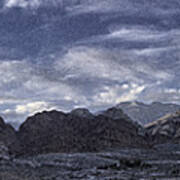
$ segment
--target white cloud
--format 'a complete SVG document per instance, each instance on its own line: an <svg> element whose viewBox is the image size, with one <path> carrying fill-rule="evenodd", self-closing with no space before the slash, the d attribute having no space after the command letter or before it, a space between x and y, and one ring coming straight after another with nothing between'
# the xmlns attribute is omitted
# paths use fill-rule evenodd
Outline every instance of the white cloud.
<svg viewBox="0 0 180 180"><path fill-rule="evenodd" d="M102 106L105 105L112 105L112 106L121 102L128 101L132 101L137 99L139 95L146 87L145 85L140 85L133 83L129 85L131 86L126 86L126 88L124 88L124 85L117 85L110 87L104 87L104 91L101 92L96 94L93 98L94 102L94 105ZM129 88L127 91L127 87Z"/></svg>
<svg viewBox="0 0 180 180"><path fill-rule="evenodd" d="M134 50L113 50L79 46L69 49L68 52L61 58L60 58L55 62L54 66L57 71L65 72L65 79L77 79L81 77L97 78L108 79L114 81L131 81L144 83L144 79L148 79L152 81L168 81L173 79L174 75L170 70L161 70L155 66L152 65L144 60L144 57L137 56L134 52Z"/></svg>
<svg viewBox="0 0 180 180"><path fill-rule="evenodd" d="M55 5L60 4L61 1L59 0L51 0L53 1L45 0L29 0L31 1L25 0L6 0L5 6L6 8L17 7L26 8L28 7L33 8L37 8L42 5L42 6L45 5L49 4L50 5Z"/></svg>
<svg viewBox="0 0 180 180"><path fill-rule="evenodd" d="M17 127L18 129L18 125L24 121L27 117L35 114L36 113L44 111L48 111L56 109L57 110L61 110L58 106L54 105L51 103L43 101L35 101L31 102L19 102L17 105L13 106L9 106L8 108L4 108L6 109L0 111L1 116L5 118L6 121L14 124L16 129Z"/></svg>
<svg viewBox="0 0 180 180"><path fill-rule="evenodd" d="M51 105L46 102L42 101L35 101L37 102L32 102L22 105L17 105L15 109L15 112L18 114L25 114L29 113L27 114L32 115L35 113L40 112L44 110L50 110L58 108L56 107Z"/></svg>
<svg viewBox="0 0 180 180"><path fill-rule="evenodd" d="M28 4L29 3L25 0L7 0L5 4L5 7L9 8L12 7L16 6L23 7L23 8L27 6Z"/></svg>
<svg viewBox="0 0 180 180"><path fill-rule="evenodd" d="M61 59L57 59L54 65L55 69L60 72L65 72L66 80L70 79L76 81L83 78L84 79L87 77L97 83L97 85L94 84L94 89L91 90L89 89L90 94L88 96L89 101L88 103L91 107L94 106L113 105L123 101L128 101L140 99L143 99L147 92L151 94L152 88L156 89L158 87L166 83L170 83L174 78L174 72L169 69L160 69L160 65L152 64L145 60L144 57L139 56L134 53L134 50L111 50L100 48L85 47L79 46L70 49ZM102 84L103 80L110 83L109 85ZM151 91L147 91L150 87ZM89 88L88 88L83 91L85 91Z"/></svg>
<svg viewBox="0 0 180 180"><path fill-rule="evenodd" d="M180 89L170 88L165 88L164 91L166 93L171 94L175 94L178 93L176 94L180 93Z"/></svg>
<svg viewBox="0 0 180 180"><path fill-rule="evenodd" d="M0 86L2 86L4 84L12 83L16 81L16 82L20 81L24 79L27 79L28 77L27 75L29 74L30 70L27 66L24 61L21 62L17 61L13 60L15 61L4 61L0 62L0 75L1 77L0 82ZM24 74L23 75L23 76L20 75Z"/></svg>
<svg viewBox="0 0 180 180"><path fill-rule="evenodd" d="M76 3L77 0L73 1L75 0L65 0L67 1L63 0L29 0L31 1L27 0L6 0L5 4L5 8L19 7L24 8L36 8L34 9L45 6L54 7L58 7L56 6L62 7L67 4L65 3L68 1L69 1L69 5L77 4Z"/></svg>
<svg viewBox="0 0 180 180"><path fill-rule="evenodd" d="M58 59L56 62L54 66L57 71L61 71L62 69L66 74L66 78L69 77L77 77L85 75L87 75L91 77L108 78L118 78L118 72L120 67L118 67L116 62L111 61L108 57L108 52L103 51L100 49L91 48L85 47L76 47L71 49L67 52L62 59ZM113 72L112 70L113 67Z"/></svg>
<svg viewBox="0 0 180 180"><path fill-rule="evenodd" d="M122 89L128 89L129 87L129 85L127 84L123 84L122 87Z"/></svg>
<svg viewBox="0 0 180 180"><path fill-rule="evenodd" d="M112 29L110 33L110 34L105 37L108 39L113 39L113 38L115 39L120 38L132 41L143 41L156 40L156 41L161 38L164 38L166 35L166 33L160 33L159 31L155 31L143 28L138 27L140 28L135 27L135 29L133 28L124 28L117 30L112 31Z"/></svg>
<svg viewBox="0 0 180 180"><path fill-rule="evenodd" d="M43 110L60 109L67 110L75 104L87 104L88 102L85 96L79 92L78 87L72 87L65 82L61 76L57 77L57 76L53 78L53 74L50 74L51 78L45 74L42 70L30 63L24 60L25 61L1 61L0 64L0 102L1 106L0 109L0 113L6 120L11 121L22 121L27 115L31 115L35 113Z"/></svg>
<svg viewBox="0 0 180 180"><path fill-rule="evenodd" d="M23 114L30 113L31 110L27 111L27 107L29 107L35 111L35 109L39 110L47 105L43 104L30 104L33 102L42 102L46 103L51 102L65 102L65 109L71 108L74 106L84 106L88 107L99 106L104 104L113 105L123 101L129 101L139 99L137 98L146 96L147 87L152 88L148 92L149 94L154 93L152 89L160 86L173 80L174 74L169 70L156 68L143 59L137 59L140 57L136 55L135 56L133 50L110 50L103 48L77 46L70 49L62 56L57 58L54 63L49 65L45 71L43 66L37 66L32 64L25 60L23 61L0 61L0 77L1 75L0 84L0 102L2 106L7 105L12 108L14 113L19 114ZM8 108L1 108L1 112L8 114ZM62 109L63 103L60 105L55 106ZM143 96L140 95L146 90Z"/></svg>
<svg viewBox="0 0 180 180"><path fill-rule="evenodd" d="M72 14L77 14L91 12L96 12L100 13L104 12L117 11L121 9L125 11L126 10L131 8L129 7L128 7L126 2L113 0L100 0L102 1L94 0L87 0L85 1L81 0L80 3L75 3L71 6L67 7L67 9L68 11L74 13Z"/></svg>
<svg viewBox="0 0 180 180"><path fill-rule="evenodd" d="M172 16L178 8L174 9L168 8L175 3L153 2L148 1L146 4L140 2L118 0L50 0L6 0L5 8L18 7L27 8L36 8L44 6L62 7L66 12L62 18L69 20L70 15L75 15L81 13L95 12L97 14L91 18L97 18L100 25L104 25L107 34L91 36L78 41L74 45L64 44L70 47L67 52L59 57L52 52L49 56L53 62L45 61L49 63L47 68L44 62L39 66L32 64L30 59L21 61L15 60L8 60L0 61L0 111L13 119L15 115L21 118L29 114L46 109L57 108L88 107L108 105L114 105L123 101L140 100L165 101L179 101L180 89L176 88L165 88L170 87L178 86L178 82L180 62L179 60L180 54L178 50L180 49L180 33L179 29L168 30L160 31L156 26L157 21L154 26L149 26L150 23L154 24L151 20L158 15L164 14L162 21L157 25L160 28L163 23L170 22L167 19L169 12ZM4 52L3 58L7 53L14 54L17 49L0 48ZM137 21L131 22L131 17L137 17ZM43 31L47 24L40 27ZM142 20L142 25L136 25L140 21ZM175 26L172 18L172 28ZM61 23L60 21L55 18L56 22ZM55 22L50 22L50 27ZM38 57L33 62L37 61L39 63ZM128 24L125 23L127 17ZM103 13L98 16L97 13ZM96 34L96 28L93 32ZM154 17L153 13L157 13ZM160 7L161 3L164 6ZM97 33L102 31L97 30ZM77 22L78 24L84 22Z"/></svg>
<svg viewBox="0 0 180 180"><path fill-rule="evenodd" d="M4 97L0 99L2 102L9 101L14 101L18 99L22 99L31 98L35 96L38 98L47 97L47 99L50 98L55 98L64 99L65 96L71 95L71 97L75 99L77 91L76 89L72 89L72 87L68 86L65 82L56 80L56 81L52 79L52 80L47 79L41 71L41 70L36 69L39 73L35 73L33 65L24 61L4 61L0 62L0 75L1 77L0 82L0 86L1 90L0 93L0 97ZM61 80L61 77L58 79Z"/></svg>

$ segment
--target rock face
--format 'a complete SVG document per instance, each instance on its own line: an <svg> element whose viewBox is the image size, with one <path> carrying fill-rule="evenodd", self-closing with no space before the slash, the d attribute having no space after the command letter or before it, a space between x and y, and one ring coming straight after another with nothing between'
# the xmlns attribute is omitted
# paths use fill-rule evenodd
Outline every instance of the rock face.
<svg viewBox="0 0 180 180"><path fill-rule="evenodd" d="M145 104L140 102L134 101L136 102L126 102L118 104L117 107L122 109L132 120L136 121L141 124L144 125L156 120L164 116L169 113L174 113L179 110L180 110L180 105L172 104L165 104L158 102L154 102L150 104Z"/></svg>
<svg viewBox="0 0 180 180"><path fill-rule="evenodd" d="M162 143L172 142L175 143L180 143L180 111L177 111L177 112L173 114L169 114L163 117L158 120L151 123L145 126L148 132L152 138L153 143L157 144Z"/></svg>
<svg viewBox="0 0 180 180"><path fill-rule="evenodd" d="M91 180L89 179L98 180L141 180L139 179L148 180L180 180L180 151L167 151L163 149L157 150L156 151L148 149L144 150L140 149L120 149L115 151L102 152L98 153L75 153L71 154L63 153L54 153L39 155L31 157L12 158L9 160L0 160L0 179L3 180L72 180Z"/></svg>
<svg viewBox="0 0 180 180"><path fill-rule="evenodd" d="M0 142L1 142L9 149L9 153L16 153L16 151L19 151L19 142L17 138L15 129L10 125L5 123L3 119L0 116Z"/></svg>
<svg viewBox="0 0 180 180"><path fill-rule="evenodd" d="M0 142L0 160L9 160L9 150L7 146L2 142Z"/></svg>
<svg viewBox="0 0 180 180"><path fill-rule="evenodd" d="M55 111L39 113L34 116L30 117L21 125L19 130L17 134L21 142L21 154L35 154L53 152L87 152L103 150L107 148L126 147L147 147L146 138L143 136L138 134L139 130L138 126L133 123L128 116L123 113L122 110L115 108L111 108L106 111L102 114L96 116L92 114L86 109L78 109L74 110L70 113L66 113Z"/></svg>

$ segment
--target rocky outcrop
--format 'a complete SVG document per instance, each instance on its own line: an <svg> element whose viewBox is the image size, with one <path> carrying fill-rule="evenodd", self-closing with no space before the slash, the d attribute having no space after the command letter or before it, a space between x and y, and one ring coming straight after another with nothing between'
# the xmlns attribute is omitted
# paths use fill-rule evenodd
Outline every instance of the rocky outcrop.
<svg viewBox="0 0 180 180"><path fill-rule="evenodd" d="M156 144L171 142L174 143L180 143L180 111L177 111L177 112L173 114L169 114L163 117L158 120L151 123L145 126L151 138L153 143Z"/></svg>
<svg viewBox="0 0 180 180"><path fill-rule="evenodd" d="M111 108L106 111L102 114L96 116L92 114L86 109L78 109L74 110L70 113L66 113L55 111L45 112L39 113L33 116L28 118L20 127L18 133L18 137L21 142L21 154L35 154L53 152L87 152L105 150L106 148L127 147L146 147L147 145L145 138L142 134L138 134L139 130L137 126L131 121L129 117L122 112L122 110L115 108Z"/></svg>
<svg viewBox="0 0 180 180"><path fill-rule="evenodd" d="M135 101L133 102L124 102L117 105L117 108L119 108L123 110L131 119L143 125L145 125L154 121L164 116L169 113L174 113L179 110L180 110L180 105L173 104L169 103L167 104L158 102L154 102L150 104L145 104L141 102Z"/></svg>
<svg viewBox="0 0 180 180"><path fill-rule="evenodd" d="M126 121L127 121L131 124L132 124L136 127L137 131L137 134L141 136L146 136L146 132L144 128L136 121L134 121L118 107L113 107L111 108L106 111L102 111L97 114L102 115L103 115L115 120L118 119L120 118L118 117L124 118L122 119L126 119Z"/></svg>
<svg viewBox="0 0 180 180"><path fill-rule="evenodd" d="M0 160L0 179L3 180L72 180L70 179L79 180L88 180L92 179L105 180L138 180L142 179L147 180L180 180L180 153L175 151L167 151L163 149L157 150L127 149L120 149L116 151L101 152L95 153L75 153L71 154L63 153L53 153L27 157L16 158L8 160Z"/></svg>
<svg viewBox="0 0 180 180"><path fill-rule="evenodd" d="M0 142L0 161L3 160L9 160L10 158L9 150L7 146L2 142Z"/></svg>
<svg viewBox="0 0 180 180"><path fill-rule="evenodd" d="M9 124L6 124L2 118L0 116L0 142L1 142L9 149L9 153L12 153L13 154L17 152L18 150L19 152L19 142L17 138L15 129Z"/></svg>

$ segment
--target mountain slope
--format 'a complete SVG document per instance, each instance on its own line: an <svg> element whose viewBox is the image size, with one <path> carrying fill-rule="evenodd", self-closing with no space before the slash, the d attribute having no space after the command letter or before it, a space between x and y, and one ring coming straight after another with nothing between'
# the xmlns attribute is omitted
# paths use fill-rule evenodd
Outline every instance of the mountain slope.
<svg viewBox="0 0 180 180"><path fill-rule="evenodd" d="M17 153L15 152L19 151L19 142L17 138L15 129L10 125L5 123L3 119L0 116L0 144L2 144L8 148L9 149L9 153Z"/></svg>
<svg viewBox="0 0 180 180"><path fill-rule="evenodd" d="M169 143L180 143L180 111L175 112L177 113L169 114L163 117L158 120L151 123L145 126L149 134L152 139L152 141L154 144Z"/></svg>
<svg viewBox="0 0 180 180"><path fill-rule="evenodd" d="M145 137L138 133L139 129L121 110L114 108L109 109L102 115L95 116L85 109L78 109L74 110L70 113L66 113L55 111L39 113L34 116L28 118L20 127L18 134L22 146L21 153L28 154L35 154L53 152L87 152L104 150L108 148L127 147L146 147L147 145ZM118 112L118 117L113 118L108 114L117 114Z"/></svg>
<svg viewBox="0 0 180 180"><path fill-rule="evenodd" d="M169 113L173 113L179 110L180 110L180 105L172 104L165 104L158 102L154 102L150 104L145 104L140 102L134 101L136 102L126 102L118 104L117 107L120 108L132 119L143 125L144 125L156 120Z"/></svg>

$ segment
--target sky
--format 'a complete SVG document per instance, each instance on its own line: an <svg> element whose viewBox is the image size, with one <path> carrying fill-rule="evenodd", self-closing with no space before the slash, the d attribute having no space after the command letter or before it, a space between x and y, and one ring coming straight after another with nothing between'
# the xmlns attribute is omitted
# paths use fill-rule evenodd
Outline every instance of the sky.
<svg viewBox="0 0 180 180"><path fill-rule="evenodd" d="M23 122L27 117L39 111L56 109L59 110L68 111L74 108L83 107L89 108L92 111L103 109L117 104L124 101L141 101L146 103L150 103L154 101L167 102L180 104L180 20L180 0L101 0L6 0L0 0L0 114L6 121L16 124Z"/></svg>

